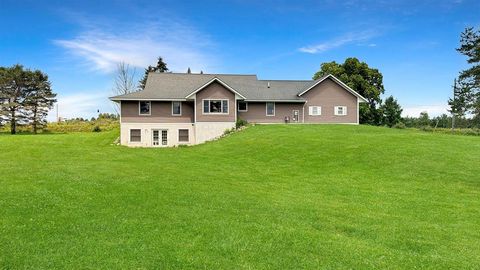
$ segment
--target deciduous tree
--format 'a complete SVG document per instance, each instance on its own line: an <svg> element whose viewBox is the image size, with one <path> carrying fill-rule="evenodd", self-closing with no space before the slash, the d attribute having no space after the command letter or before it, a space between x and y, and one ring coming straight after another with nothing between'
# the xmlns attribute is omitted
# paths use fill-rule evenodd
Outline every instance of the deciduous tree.
<svg viewBox="0 0 480 270"><path fill-rule="evenodd" d="M347 58L343 64L336 63L335 61L321 64L321 68L313 77L313 79L317 79L325 75L332 74L368 100L368 104L361 104L360 109L360 122L377 125L381 123L382 117L381 112L377 109L381 101L380 95L384 93L383 76L378 69L370 68L365 62L361 62L356 58Z"/></svg>

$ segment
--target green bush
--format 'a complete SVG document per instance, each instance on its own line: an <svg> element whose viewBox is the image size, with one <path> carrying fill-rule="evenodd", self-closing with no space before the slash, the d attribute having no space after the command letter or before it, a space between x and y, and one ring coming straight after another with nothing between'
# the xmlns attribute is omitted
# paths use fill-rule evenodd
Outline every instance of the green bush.
<svg viewBox="0 0 480 270"><path fill-rule="evenodd" d="M249 123L245 120L241 119L237 119L236 124L236 129L238 129L242 127L247 125Z"/></svg>
<svg viewBox="0 0 480 270"><path fill-rule="evenodd" d="M400 123L396 123L393 127L393 128L400 129L405 129L406 127L406 125L402 122L398 122Z"/></svg>
<svg viewBox="0 0 480 270"><path fill-rule="evenodd" d="M92 132L101 132L101 128L97 125L93 128Z"/></svg>
<svg viewBox="0 0 480 270"><path fill-rule="evenodd" d="M428 132L432 132L433 130L434 129L430 126L429 126L423 125L425 126L421 126L420 129L420 130Z"/></svg>

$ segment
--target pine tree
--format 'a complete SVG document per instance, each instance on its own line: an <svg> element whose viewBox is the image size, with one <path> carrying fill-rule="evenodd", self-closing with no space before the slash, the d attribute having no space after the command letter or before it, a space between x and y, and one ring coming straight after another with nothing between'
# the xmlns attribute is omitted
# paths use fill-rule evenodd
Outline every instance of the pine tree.
<svg viewBox="0 0 480 270"><path fill-rule="evenodd" d="M48 115L48 111L53 107L53 105L56 101L56 94L52 93L51 84L48 79L47 75L38 70L32 73L32 79L31 84L28 88L25 101L25 106L28 112L27 118L33 129L33 133L36 134L39 129L43 128L46 124L46 116Z"/></svg>
<svg viewBox="0 0 480 270"><path fill-rule="evenodd" d="M463 118L468 110L472 105L472 92L471 87L469 83L465 81L465 79L460 78L459 80L455 79L453 87L453 97L448 100L448 103L450 107L449 111L452 115L452 129L456 128L455 127L455 121L459 118Z"/></svg>
<svg viewBox="0 0 480 270"><path fill-rule="evenodd" d="M0 112L0 117L5 121L10 122L10 130L11 134L16 134L17 125L25 122L27 113L24 106L27 89L31 79L31 75L29 70L24 70L23 66L17 64L13 67L0 69L0 100L2 104Z"/></svg>
<svg viewBox="0 0 480 270"><path fill-rule="evenodd" d="M469 27L462 32L460 42L460 47L456 50L467 57L467 62L472 65L467 69L462 71L459 78L463 81L468 82L468 88L463 89L466 91L469 91L470 98L469 103L469 112L473 114L475 119L480 119L480 111L478 107L480 103L480 38L480 29L475 30L473 27Z"/></svg>
<svg viewBox="0 0 480 270"><path fill-rule="evenodd" d="M187 74L191 74L191 70L190 67L188 67Z"/></svg>
<svg viewBox="0 0 480 270"><path fill-rule="evenodd" d="M397 101L392 95L385 100L385 103L380 106L380 110L383 114L383 123L388 126L391 127L400 122L401 120L401 114L403 110Z"/></svg>
<svg viewBox="0 0 480 270"><path fill-rule="evenodd" d="M143 90L145 87L148 76L149 73L152 72L161 72L161 73L169 71L169 70L166 63L164 62L162 57L158 57L157 64L155 67L151 66L147 66L149 67L145 69L145 73L143 77L139 82L139 90Z"/></svg>

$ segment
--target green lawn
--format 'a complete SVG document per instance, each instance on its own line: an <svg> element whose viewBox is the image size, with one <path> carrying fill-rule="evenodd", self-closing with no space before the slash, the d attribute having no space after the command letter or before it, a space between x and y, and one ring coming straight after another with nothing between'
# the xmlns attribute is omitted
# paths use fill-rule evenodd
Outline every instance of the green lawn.
<svg viewBox="0 0 480 270"><path fill-rule="evenodd" d="M253 127L215 142L187 148L155 149L133 149L111 145L118 132L0 136L0 268L15 269L22 268L131 269L164 268L241 269L289 269L316 268L339 269L404 268L456 269L480 267L480 137L443 135L412 131L363 126L305 125L270 125Z"/></svg>

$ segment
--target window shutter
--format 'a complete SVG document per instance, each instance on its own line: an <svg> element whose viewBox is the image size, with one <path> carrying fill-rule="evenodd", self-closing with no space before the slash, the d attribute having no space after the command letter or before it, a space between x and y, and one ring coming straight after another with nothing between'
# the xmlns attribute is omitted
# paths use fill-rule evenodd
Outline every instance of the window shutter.
<svg viewBox="0 0 480 270"><path fill-rule="evenodd" d="M203 111L204 113L208 113L209 111L209 102L208 100L204 100L203 105Z"/></svg>
<svg viewBox="0 0 480 270"><path fill-rule="evenodd" d="M344 116L345 115L347 115L347 108L345 105L343 108L344 113L343 111Z"/></svg>
<svg viewBox="0 0 480 270"><path fill-rule="evenodd" d="M313 114L313 106L309 106L309 115L312 116Z"/></svg>

